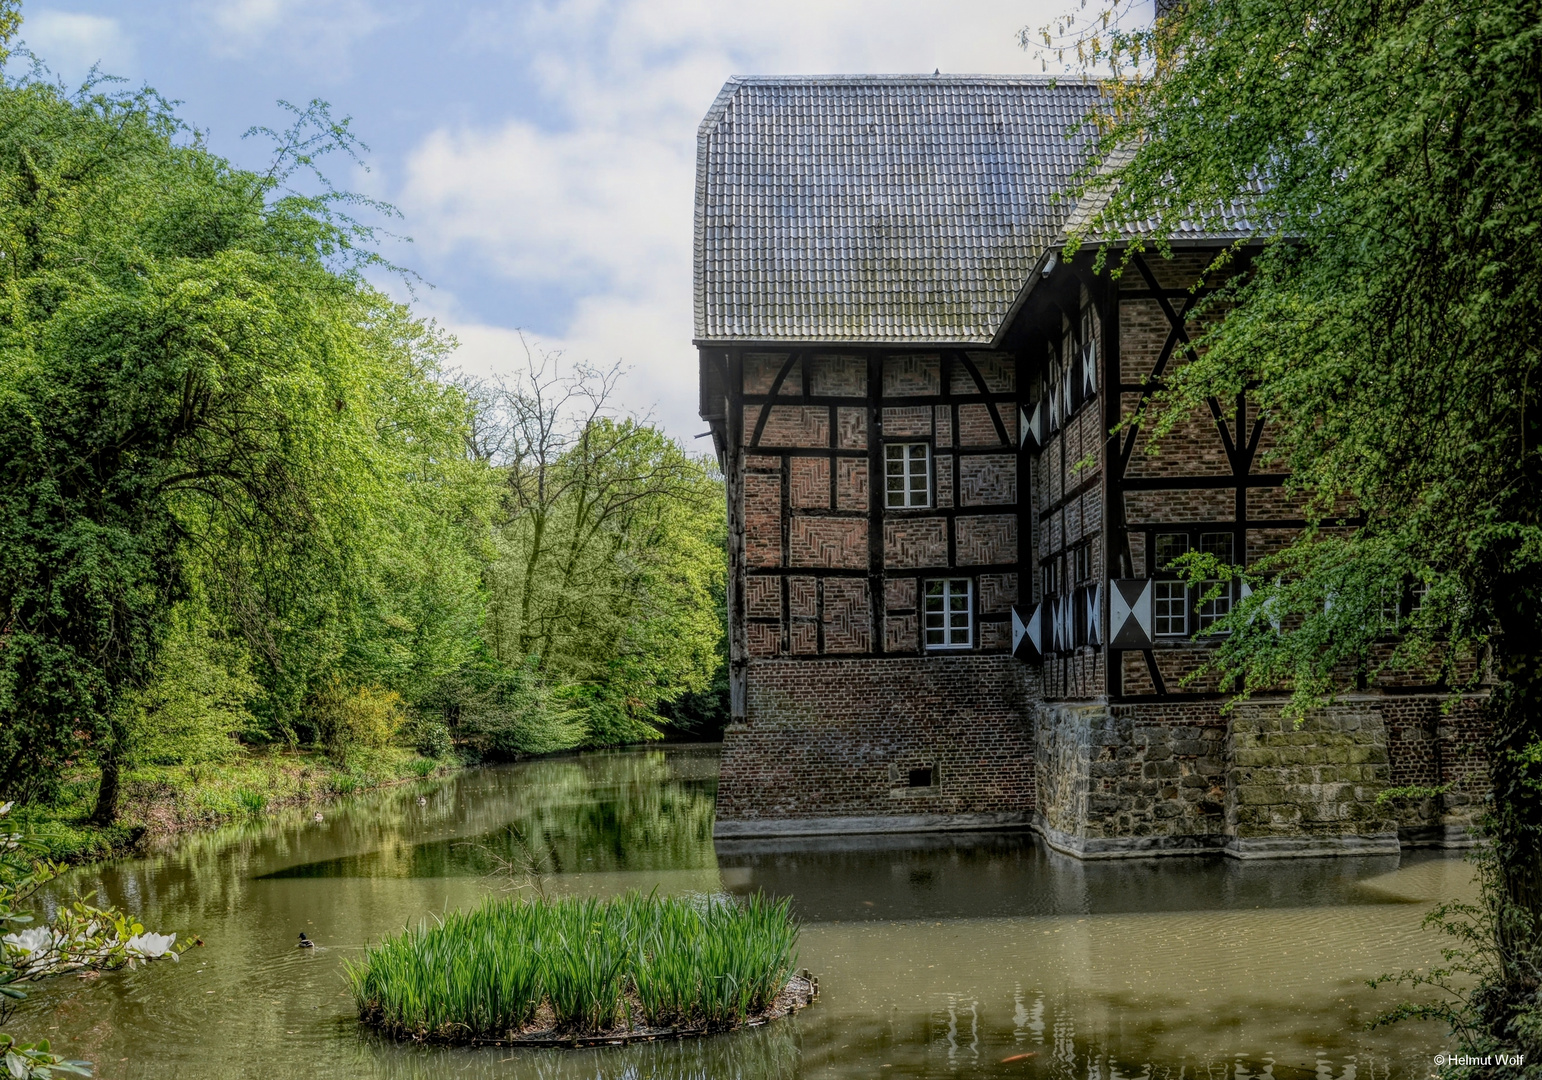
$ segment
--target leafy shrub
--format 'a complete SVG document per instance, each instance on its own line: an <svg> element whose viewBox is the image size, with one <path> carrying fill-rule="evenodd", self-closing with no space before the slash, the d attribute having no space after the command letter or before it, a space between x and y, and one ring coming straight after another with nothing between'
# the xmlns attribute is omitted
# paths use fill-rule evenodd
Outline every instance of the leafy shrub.
<svg viewBox="0 0 1542 1080"><path fill-rule="evenodd" d="M437 717L415 714L407 723L400 734L403 741L425 757L432 759L443 759L451 754L453 747L451 735L445 724Z"/></svg>
<svg viewBox="0 0 1542 1080"><path fill-rule="evenodd" d="M629 701L615 685L586 683L561 687L553 696L575 715L581 717L585 730L584 745L594 747L615 746L660 739L663 733L639 715L639 703Z"/></svg>
<svg viewBox="0 0 1542 1080"><path fill-rule="evenodd" d="M515 668L485 656L441 680L424 705L438 710L449 729L461 737L470 756L494 760L506 760L521 756L559 752L586 744L587 731L584 716L552 691L536 668L535 659Z"/></svg>
<svg viewBox="0 0 1542 1080"><path fill-rule="evenodd" d="M312 710L320 739L329 757L340 766L346 764L356 747L381 748L389 744L407 719L400 694L377 687L365 687L348 690L335 677L315 696Z"/></svg>

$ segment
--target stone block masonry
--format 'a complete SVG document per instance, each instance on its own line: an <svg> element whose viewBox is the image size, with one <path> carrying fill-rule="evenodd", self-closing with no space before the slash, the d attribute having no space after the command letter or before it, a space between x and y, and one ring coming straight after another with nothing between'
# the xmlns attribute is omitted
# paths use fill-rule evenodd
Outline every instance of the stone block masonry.
<svg viewBox="0 0 1542 1080"><path fill-rule="evenodd" d="M1033 737L1025 722L1038 695L1033 670L1006 655L964 654L956 656L754 661L747 672L746 720L727 729L722 755L716 833L719 837L1027 826L1034 803Z"/></svg>
<svg viewBox="0 0 1542 1080"><path fill-rule="evenodd" d="M1439 697L1375 696L1342 702L1309 715L1300 725L1282 715L1280 702L1242 704L1225 714L1216 700L1126 705L1059 703L1038 706L1035 721L1035 828L1056 848L1086 859L1218 851L1241 858L1397 853L1404 844L1464 845L1487 785L1480 747L1486 737L1482 696L1462 699L1445 710ZM1390 785L1449 783L1448 793L1432 798L1387 802L1377 798Z"/></svg>
<svg viewBox="0 0 1542 1080"><path fill-rule="evenodd" d="M1187 853L1223 848L1226 798L1226 726L1214 703L1184 703L1167 706L1045 705L1037 709L1035 759L1039 804L1034 825L1054 848L1085 858Z"/></svg>
<svg viewBox="0 0 1542 1080"><path fill-rule="evenodd" d="M1235 708L1227 731L1226 849L1241 857L1330 853L1395 854L1400 848L1393 811L1376 798L1389 784L1390 772L1385 729L1379 703L1359 700L1311 712L1298 723L1284 716L1278 706L1246 705Z"/></svg>

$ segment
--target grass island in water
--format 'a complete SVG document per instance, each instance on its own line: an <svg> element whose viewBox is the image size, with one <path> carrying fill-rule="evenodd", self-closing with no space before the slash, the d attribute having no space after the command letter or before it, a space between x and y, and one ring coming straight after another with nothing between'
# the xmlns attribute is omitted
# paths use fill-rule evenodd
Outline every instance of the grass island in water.
<svg viewBox="0 0 1542 1080"><path fill-rule="evenodd" d="M367 949L362 961L346 964L347 977L362 1019L384 1032L400 1038L470 1043L566 1044L709 1033L782 1016L810 1003L817 990L811 975L794 975L798 930L787 901L677 898L633 893L614 899L493 898L477 908L408 930Z"/></svg>

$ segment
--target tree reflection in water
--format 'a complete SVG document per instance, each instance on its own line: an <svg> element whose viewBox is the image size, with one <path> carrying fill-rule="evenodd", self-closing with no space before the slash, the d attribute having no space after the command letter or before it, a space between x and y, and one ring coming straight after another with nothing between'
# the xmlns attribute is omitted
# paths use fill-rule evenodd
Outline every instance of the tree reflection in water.
<svg viewBox="0 0 1542 1080"><path fill-rule="evenodd" d="M911 1077L1032 1077L1038 1080L1286 1080L1419 1080L1442 1036L1428 1025L1367 1034L1363 1023L1392 1000L1363 986L1370 975L1429 962L1439 945L1418 926L1431 901L1463 896L1471 875L1462 862L1439 858L1290 860L1290 865L1196 858L1093 864L1063 858L1023 833L712 842L717 763L715 748L652 748L530 761L339 801L316 823L309 809L175 839L150 857L80 870L69 884L144 913L153 925L202 935L208 947L189 953L171 979L154 969L44 985L18 1017L17 1035L48 1038L117 1078L493 1077L589 1080ZM790 1020L710 1039L556 1053L405 1046L376 1039L357 1022L339 972L342 959L403 926L515 886L532 863L553 893L610 895L629 889L790 895L804 925L799 954L822 981L821 1001ZM293 947L300 929L322 945L309 951Z"/></svg>

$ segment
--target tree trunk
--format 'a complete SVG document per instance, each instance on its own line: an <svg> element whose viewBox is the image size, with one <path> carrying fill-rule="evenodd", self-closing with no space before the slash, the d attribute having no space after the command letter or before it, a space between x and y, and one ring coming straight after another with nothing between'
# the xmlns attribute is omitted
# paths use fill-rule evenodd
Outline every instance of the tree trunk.
<svg viewBox="0 0 1542 1080"><path fill-rule="evenodd" d="M115 738L113 744L103 752L100 758L101 776L96 804L91 819L92 823L99 826L108 826L116 824L120 791L120 763L117 743Z"/></svg>
<svg viewBox="0 0 1542 1080"><path fill-rule="evenodd" d="M1515 1007L1529 1000L1542 985L1542 765L1536 761L1542 748L1542 584L1531 575L1500 575L1494 595L1500 633L1495 652L1496 673L1499 683L1490 706L1494 726L1491 745L1492 811L1489 820L1497 871L1496 932L1501 957L1504 1001L1496 1016L1489 1017L1495 1035L1502 1038Z"/></svg>

